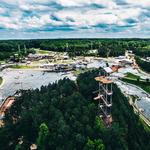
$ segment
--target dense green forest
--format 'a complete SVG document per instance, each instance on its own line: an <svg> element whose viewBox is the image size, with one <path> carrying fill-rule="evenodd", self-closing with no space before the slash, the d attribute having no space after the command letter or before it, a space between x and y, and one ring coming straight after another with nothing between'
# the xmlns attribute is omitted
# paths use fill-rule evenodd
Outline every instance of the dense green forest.
<svg viewBox="0 0 150 150"><path fill-rule="evenodd" d="M98 117L97 110L97 102L93 101L93 93L98 87L98 85L94 79L94 77L98 75L98 71L94 70L80 74L78 78L76 83L66 78L55 83L51 84L47 86L42 86L41 89L21 91L22 96L18 97L15 102L13 106L7 111L5 119L4 118L5 124L4 128L0 128L0 149L5 150L28 150L30 145L33 143L37 144L39 150L101 150L149 150L150 148L150 132L148 129L146 130L138 115L134 114L132 106L129 105L128 101L120 91L115 84L113 87L114 92L113 97L113 106L112 110L113 122L111 128L107 128L104 124L102 120ZM23 144L19 144L19 140L23 140Z"/></svg>
<svg viewBox="0 0 150 150"><path fill-rule="evenodd" d="M136 58L135 56L136 61L140 68L141 68L145 71L149 73L150 73L150 62L145 61L141 59L141 58L137 56Z"/></svg>
<svg viewBox="0 0 150 150"><path fill-rule="evenodd" d="M133 51L136 55L143 56L143 57L150 56L150 40L138 39L55 39L47 40L49 39L41 40L1 40L0 43L0 59L4 59L17 52L18 50L18 45L20 45L21 52L25 55L24 48L25 47L26 47L28 52L31 48L39 48L45 50L57 51L62 52L66 51L68 52L70 56L83 55L88 55L88 51L92 49L98 49L98 55L103 57L112 56L124 55L125 50L133 50Z"/></svg>

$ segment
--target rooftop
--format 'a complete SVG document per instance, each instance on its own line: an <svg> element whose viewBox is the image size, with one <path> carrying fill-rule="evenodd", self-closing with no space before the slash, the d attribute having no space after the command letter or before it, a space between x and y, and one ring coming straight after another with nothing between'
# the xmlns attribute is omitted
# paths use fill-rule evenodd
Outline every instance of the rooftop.
<svg viewBox="0 0 150 150"><path fill-rule="evenodd" d="M108 73L112 73L113 72L111 68L109 67L104 67L103 69Z"/></svg>
<svg viewBox="0 0 150 150"><path fill-rule="evenodd" d="M104 84L108 84L112 83L112 80L107 77L103 76L98 76L100 77L96 77L95 80L100 82Z"/></svg>

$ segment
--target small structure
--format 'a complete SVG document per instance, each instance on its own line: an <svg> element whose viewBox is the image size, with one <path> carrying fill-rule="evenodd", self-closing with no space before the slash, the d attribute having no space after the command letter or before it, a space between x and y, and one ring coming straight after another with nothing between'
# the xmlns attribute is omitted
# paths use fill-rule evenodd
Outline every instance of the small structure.
<svg viewBox="0 0 150 150"><path fill-rule="evenodd" d="M132 61L128 59L124 59L120 61L119 62L119 66L123 67L130 66L133 64L133 61Z"/></svg>
<svg viewBox="0 0 150 150"><path fill-rule="evenodd" d="M48 69L52 71L54 70L54 64L52 63L48 64L44 64L39 67L41 68Z"/></svg>
<svg viewBox="0 0 150 150"><path fill-rule="evenodd" d="M146 61L149 62L150 62L150 57L146 57Z"/></svg>
<svg viewBox="0 0 150 150"><path fill-rule="evenodd" d="M35 61L43 59L53 59L53 56L52 56L48 54L34 54L30 53L27 58L28 61Z"/></svg>
<svg viewBox="0 0 150 150"><path fill-rule="evenodd" d="M105 67L103 68L107 75L108 74L109 74L113 72L111 68L109 67Z"/></svg>
<svg viewBox="0 0 150 150"><path fill-rule="evenodd" d="M63 56L63 60L68 60L69 58L68 54L66 53L64 53Z"/></svg>
<svg viewBox="0 0 150 150"><path fill-rule="evenodd" d="M89 50L88 53L89 54L98 54L98 49L91 49L93 50Z"/></svg>
<svg viewBox="0 0 150 150"><path fill-rule="evenodd" d="M122 55L124 56L120 55L122 56L115 57L115 59L119 60L126 59L126 56Z"/></svg>
<svg viewBox="0 0 150 150"><path fill-rule="evenodd" d="M76 70L85 69L87 66L83 64L76 64L75 68L76 66Z"/></svg>
<svg viewBox="0 0 150 150"><path fill-rule="evenodd" d="M37 150L37 145L36 144L32 144L30 147L30 150Z"/></svg>
<svg viewBox="0 0 150 150"><path fill-rule="evenodd" d="M127 50L126 52L125 50L125 55L126 59L133 60L134 60L134 56L135 56L131 50Z"/></svg>
<svg viewBox="0 0 150 150"><path fill-rule="evenodd" d="M113 72L118 72L118 71L121 67L118 65L112 65L111 68Z"/></svg>
<svg viewBox="0 0 150 150"><path fill-rule="evenodd" d="M97 101L98 101L98 107L99 115L103 120L107 126L108 127L110 127L112 122L111 108L112 106L112 93L113 95L112 88L112 84L113 82L109 75L110 75L111 71L112 72L111 68L107 67L100 71L100 72L98 77L95 77L95 80L100 83L99 84L98 95L93 99Z"/></svg>

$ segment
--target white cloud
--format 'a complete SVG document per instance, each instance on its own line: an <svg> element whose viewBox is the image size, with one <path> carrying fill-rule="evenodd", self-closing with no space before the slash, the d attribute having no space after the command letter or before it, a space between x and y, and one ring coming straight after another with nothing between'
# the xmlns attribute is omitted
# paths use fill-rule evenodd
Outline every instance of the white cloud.
<svg viewBox="0 0 150 150"><path fill-rule="evenodd" d="M140 15L142 11L140 8L135 9L133 8L127 8L129 9L126 8L124 9L116 10L115 12L119 18L123 19L134 18L138 18Z"/></svg>
<svg viewBox="0 0 150 150"><path fill-rule="evenodd" d="M79 31L84 32L86 31L90 33L90 31L94 32L103 31L103 27L94 27L100 24L106 24L109 29L116 27L128 26L133 25L132 29L129 27L127 27L126 31L131 32L136 32L136 30L141 31L139 30L144 30L148 31L150 19L149 15L142 18L143 13L148 14L150 11L146 8L150 7L150 0L124 0L129 5L119 5L113 0L1 0L3 7L0 7L0 26L7 29L11 29L14 31L24 31L30 29L30 30L35 29L44 29L47 27L52 27L58 29L59 26L66 25L71 27ZM104 7L93 7L93 4L95 4ZM55 3L62 6L60 10ZM88 29L86 30L82 30L82 26ZM130 20L133 20L133 23L130 23Z"/></svg>
<svg viewBox="0 0 150 150"><path fill-rule="evenodd" d="M4 2L11 5L18 4L19 0L1 0L1 2ZM23 1L24 1L25 0L23 0Z"/></svg>
<svg viewBox="0 0 150 150"><path fill-rule="evenodd" d="M0 14L2 14L6 12L5 8L1 8L0 6Z"/></svg>
<svg viewBox="0 0 150 150"><path fill-rule="evenodd" d="M18 29L18 24L16 24L16 23L11 21L9 17L0 17L0 26L3 27L10 29Z"/></svg>
<svg viewBox="0 0 150 150"><path fill-rule="evenodd" d="M38 5L26 4L22 4L19 6L21 10L22 9L24 11L34 11L32 10L37 11L46 11L50 10L50 7L43 5Z"/></svg>
<svg viewBox="0 0 150 150"><path fill-rule="evenodd" d="M33 0L31 2L33 2L33 3L40 3L43 4L43 3L50 3L50 2L54 2L55 0ZM29 0L28 0L29 1ZM57 0L56 1L57 1Z"/></svg>
<svg viewBox="0 0 150 150"><path fill-rule="evenodd" d="M145 7L149 7L150 5L150 0L127 0L125 1L131 5L133 5Z"/></svg>
<svg viewBox="0 0 150 150"><path fill-rule="evenodd" d="M61 10L63 11L59 11L55 13L56 18L57 17L65 23L70 25L81 26L79 27L87 26L85 27L90 26L91 26L95 25L99 23L106 23L110 24L115 23L117 19L115 15L111 14L101 14L100 11L96 10L92 10L86 11L84 13L81 11L80 10L76 11L66 10Z"/></svg>
<svg viewBox="0 0 150 150"><path fill-rule="evenodd" d="M55 13L55 15L65 23L71 25L80 26L78 27L83 27L94 26L98 24L108 24L125 25L125 23L124 21L131 18L137 20L140 15L142 11L140 8L136 9L132 8L126 9L120 8L122 9L115 9L113 10L109 9L105 9L105 8L103 9L87 10L83 12L83 11L79 9L77 10L62 10Z"/></svg>
<svg viewBox="0 0 150 150"><path fill-rule="evenodd" d="M66 7L73 6L79 6L77 7L81 6L80 7L82 6L94 4L101 5L105 7L112 8L116 7L115 1L114 3L112 0L107 1L109 0L56 0L57 3L61 4L61 5Z"/></svg>
<svg viewBox="0 0 150 150"><path fill-rule="evenodd" d="M25 25L26 29L28 29L41 28L45 26L46 25L53 26L57 26L62 25L62 22L58 21L55 21L50 18L50 15L46 14L44 15L43 15L39 17L33 16L35 17L29 17L25 19L24 20L22 23L22 27L21 28L23 29Z"/></svg>

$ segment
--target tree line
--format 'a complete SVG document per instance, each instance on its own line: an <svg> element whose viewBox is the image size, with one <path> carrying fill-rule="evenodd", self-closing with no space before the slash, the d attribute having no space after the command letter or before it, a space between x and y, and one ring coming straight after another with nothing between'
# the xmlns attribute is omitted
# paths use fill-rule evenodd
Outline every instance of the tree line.
<svg viewBox="0 0 150 150"><path fill-rule="evenodd" d="M39 40L41 39L37 40L1 40L0 43L0 59L4 59L8 58L15 53L18 52L18 45L20 45L20 48L23 55L25 55L24 50L24 46L28 51L32 48L39 48L45 50L55 51L62 52L68 52L70 56L75 57L73 56L84 55L82 56L88 55L89 50L95 49L99 50L97 55L103 57L124 55L126 49L127 50L131 50L137 55L145 57L150 56L150 40L146 39L47 39Z"/></svg>
<svg viewBox="0 0 150 150"><path fill-rule="evenodd" d="M142 60L140 57L136 56L135 58L137 63L138 64L140 68L149 73L150 73L150 62Z"/></svg>

